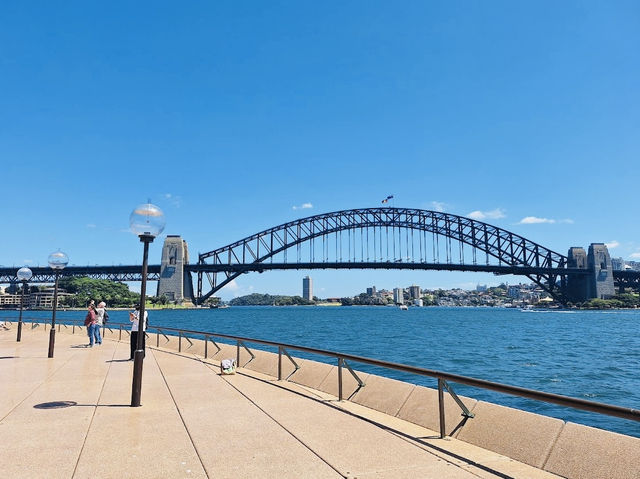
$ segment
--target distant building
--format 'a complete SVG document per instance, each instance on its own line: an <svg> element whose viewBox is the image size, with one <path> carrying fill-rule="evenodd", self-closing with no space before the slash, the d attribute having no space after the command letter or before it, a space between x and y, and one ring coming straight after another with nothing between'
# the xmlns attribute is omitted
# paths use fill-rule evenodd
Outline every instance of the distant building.
<svg viewBox="0 0 640 479"><path fill-rule="evenodd" d="M424 304L422 299L414 299L414 306L423 307Z"/></svg>
<svg viewBox="0 0 640 479"><path fill-rule="evenodd" d="M377 292L376 288L377 287L373 286L366 289L366 294L370 296L375 296Z"/></svg>
<svg viewBox="0 0 640 479"><path fill-rule="evenodd" d="M17 294L4 294L4 289L0 295L0 306L19 306L21 299L21 295ZM25 297L25 303L27 300Z"/></svg>
<svg viewBox="0 0 640 479"><path fill-rule="evenodd" d="M313 288L312 279L308 276L307 276L303 278L303 290L302 297L307 300L312 301L313 299Z"/></svg>
<svg viewBox="0 0 640 479"><path fill-rule="evenodd" d="M476 291L479 292L486 292L488 288L487 289L487 285L482 285L478 284L476 287Z"/></svg>
<svg viewBox="0 0 640 479"><path fill-rule="evenodd" d="M520 286L508 286L507 296L514 299L518 299L520 298L521 290Z"/></svg>
<svg viewBox="0 0 640 479"><path fill-rule="evenodd" d="M402 288L394 288L393 293L393 297L394 303L399 304L404 304L404 289Z"/></svg>
<svg viewBox="0 0 640 479"><path fill-rule="evenodd" d="M413 285L409 287L409 299L419 299L421 296L421 289L419 286Z"/></svg>
<svg viewBox="0 0 640 479"><path fill-rule="evenodd" d="M619 271L624 270L626 265L624 259L620 257L621 258L611 258L612 268L614 271L617 270Z"/></svg>
<svg viewBox="0 0 640 479"><path fill-rule="evenodd" d="M626 268L624 269L629 269L637 271L640 271L640 262L634 261L627 261L625 262Z"/></svg>

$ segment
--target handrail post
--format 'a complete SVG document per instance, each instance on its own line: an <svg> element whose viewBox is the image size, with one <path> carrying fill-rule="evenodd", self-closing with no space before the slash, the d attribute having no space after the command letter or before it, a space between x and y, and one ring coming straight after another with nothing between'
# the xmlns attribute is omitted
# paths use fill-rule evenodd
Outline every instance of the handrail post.
<svg viewBox="0 0 640 479"><path fill-rule="evenodd" d="M282 354L283 350L282 346L278 346L278 381L281 381L282 379Z"/></svg>
<svg viewBox="0 0 640 479"><path fill-rule="evenodd" d="M343 381L342 372L344 360L343 358L339 357L338 360L338 395L339 401L343 401Z"/></svg>
<svg viewBox="0 0 640 479"><path fill-rule="evenodd" d="M182 336L182 331L180 331L178 332L179 342L179 347L178 352L181 352Z"/></svg>
<svg viewBox="0 0 640 479"><path fill-rule="evenodd" d="M238 368L240 364L240 340L237 340L237 344L236 359L236 364Z"/></svg>
<svg viewBox="0 0 640 479"><path fill-rule="evenodd" d="M207 359L208 357L208 345L209 337L208 335L204 335L204 347L205 345L204 352L204 358Z"/></svg>
<svg viewBox="0 0 640 479"><path fill-rule="evenodd" d="M438 377L438 394L439 412L440 434L440 438L443 439L446 435L445 419L444 396L444 379Z"/></svg>

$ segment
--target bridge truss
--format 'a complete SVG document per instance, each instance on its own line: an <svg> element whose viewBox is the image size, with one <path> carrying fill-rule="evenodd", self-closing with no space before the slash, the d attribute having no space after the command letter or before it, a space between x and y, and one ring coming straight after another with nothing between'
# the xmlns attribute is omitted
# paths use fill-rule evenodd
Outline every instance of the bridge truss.
<svg viewBox="0 0 640 479"><path fill-rule="evenodd" d="M142 269L140 265L121 265L117 266L69 266L60 272L60 278L69 277L88 277L94 279L100 279L121 282L132 282L141 281L142 277ZM50 267L30 267L33 276L29 282L35 284L55 283L55 275L53 271ZM20 283L16 276L17 267L10 268L0 268L0 283ZM160 275L160 265L149 265L147 279L150 280L158 280Z"/></svg>
<svg viewBox="0 0 640 479"><path fill-rule="evenodd" d="M557 299L562 300L566 285L566 274L586 274L584 270L568 270L566 257L512 232L469 218L435 211L404 208L381 207L340 211L303 218L268 229L223 247L199 255L199 262L190 269L198 274L197 301L202 302L245 272L273 269L362 268L397 269L432 269L470 271L487 271L499 274L520 274L528 277ZM208 293L203 290L205 276L210 286Z"/></svg>

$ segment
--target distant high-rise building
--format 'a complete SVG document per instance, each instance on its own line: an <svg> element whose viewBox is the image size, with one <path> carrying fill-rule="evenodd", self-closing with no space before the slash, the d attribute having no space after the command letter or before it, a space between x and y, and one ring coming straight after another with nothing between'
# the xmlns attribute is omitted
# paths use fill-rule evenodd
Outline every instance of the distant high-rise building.
<svg viewBox="0 0 640 479"><path fill-rule="evenodd" d="M476 291L479 292L483 292L487 291L487 285L482 285L478 284L476 288Z"/></svg>
<svg viewBox="0 0 640 479"><path fill-rule="evenodd" d="M393 295L394 303L399 304L404 304L404 289L402 288L394 288L393 293Z"/></svg>
<svg viewBox="0 0 640 479"><path fill-rule="evenodd" d="M303 292L302 297L307 300L312 301L313 299L313 288L312 279L308 276L307 276L303 278Z"/></svg>
<svg viewBox="0 0 640 479"><path fill-rule="evenodd" d="M409 287L409 298L412 299L419 299L421 295L421 289L419 286L413 285Z"/></svg>
<svg viewBox="0 0 640 479"><path fill-rule="evenodd" d="M624 259L621 257L617 258L611 258L612 268L615 272L617 270L619 271L624 270L626 265Z"/></svg>
<svg viewBox="0 0 640 479"><path fill-rule="evenodd" d="M366 294L370 296L375 296L377 292L376 288L377 287L373 286L366 289Z"/></svg>

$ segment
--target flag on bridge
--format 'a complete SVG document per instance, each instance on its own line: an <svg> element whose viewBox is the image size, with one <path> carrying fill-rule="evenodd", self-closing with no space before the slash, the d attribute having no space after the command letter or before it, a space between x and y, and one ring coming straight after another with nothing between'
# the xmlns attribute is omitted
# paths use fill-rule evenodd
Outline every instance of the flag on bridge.
<svg viewBox="0 0 640 479"><path fill-rule="evenodd" d="M384 199L382 200L382 204L389 203L387 202L391 199L393 199L393 195L389 195L391 196L388 196Z"/></svg>

